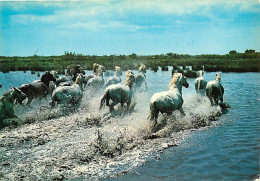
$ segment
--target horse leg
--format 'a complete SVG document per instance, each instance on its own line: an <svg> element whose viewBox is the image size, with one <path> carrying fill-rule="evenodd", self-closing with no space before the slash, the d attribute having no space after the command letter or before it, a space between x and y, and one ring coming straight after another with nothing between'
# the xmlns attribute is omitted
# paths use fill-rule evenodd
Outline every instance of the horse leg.
<svg viewBox="0 0 260 181"><path fill-rule="evenodd" d="M127 103L127 111L131 110L130 109L130 104L132 103L128 102Z"/></svg>
<svg viewBox="0 0 260 181"><path fill-rule="evenodd" d="M114 106L112 105L109 106L110 110L110 113L114 111Z"/></svg>
<svg viewBox="0 0 260 181"><path fill-rule="evenodd" d="M115 107L118 103L118 102L114 100L112 104L110 106L109 104L110 112L113 112L114 110L114 105Z"/></svg>
<svg viewBox="0 0 260 181"><path fill-rule="evenodd" d="M110 99L108 95L108 92L106 92L104 96L102 98L100 104L100 109L99 107L100 111L103 107L105 102L106 102L106 105L109 106L110 106L109 103L109 99Z"/></svg>
<svg viewBox="0 0 260 181"><path fill-rule="evenodd" d="M182 107L181 107L178 109L183 116L187 116L186 115Z"/></svg>
<svg viewBox="0 0 260 181"><path fill-rule="evenodd" d="M34 98L30 96L29 98L28 96L28 100L26 105L29 106L30 106L31 103L33 99Z"/></svg>
<svg viewBox="0 0 260 181"><path fill-rule="evenodd" d="M49 105L52 107L50 108L54 108L56 101L56 96L55 95L51 98L51 102L50 100Z"/></svg>

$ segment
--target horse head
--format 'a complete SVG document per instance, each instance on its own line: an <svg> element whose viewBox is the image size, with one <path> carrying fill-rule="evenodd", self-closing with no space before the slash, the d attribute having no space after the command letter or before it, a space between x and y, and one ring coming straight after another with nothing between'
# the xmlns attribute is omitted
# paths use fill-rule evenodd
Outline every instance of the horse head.
<svg viewBox="0 0 260 181"><path fill-rule="evenodd" d="M115 75L118 76L122 75L122 72L120 67L119 66L115 66Z"/></svg>
<svg viewBox="0 0 260 181"><path fill-rule="evenodd" d="M220 73L216 73L215 78L216 81L220 82L221 80L221 74Z"/></svg>
<svg viewBox="0 0 260 181"><path fill-rule="evenodd" d="M54 77L55 79L59 78L58 72L54 70L50 71L50 72Z"/></svg>
<svg viewBox="0 0 260 181"><path fill-rule="evenodd" d="M182 74L181 80L182 82L182 86L184 86L186 88L190 87L189 86L188 81L187 83L187 78Z"/></svg>
<svg viewBox="0 0 260 181"><path fill-rule="evenodd" d="M26 97L26 96L20 89L13 87L11 90L11 96L13 99L17 99L18 102L23 102L24 99L25 101Z"/></svg>
<svg viewBox="0 0 260 181"><path fill-rule="evenodd" d="M50 81L56 82L56 80L53 74L48 71L46 73L42 75L41 80L41 82L43 82L47 85L48 85Z"/></svg>
<svg viewBox="0 0 260 181"><path fill-rule="evenodd" d="M204 72L201 70L200 69L197 73L199 78L200 77L203 76Z"/></svg>
<svg viewBox="0 0 260 181"><path fill-rule="evenodd" d="M147 73L146 72L146 66L143 64L141 64L139 68L139 72Z"/></svg>
<svg viewBox="0 0 260 181"><path fill-rule="evenodd" d="M125 84L131 87L134 82L135 82L135 78L134 74L131 70L127 70L125 74Z"/></svg>
<svg viewBox="0 0 260 181"><path fill-rule="evenodd" d="M182 85L183 86L187 88L189 87L189 85L185 76L181 73L174 73L172 77L172 80L171 80L169 89L173 89L172 88L177 86L180 90ZM178 87L179 86L181 87Z"/></svg>

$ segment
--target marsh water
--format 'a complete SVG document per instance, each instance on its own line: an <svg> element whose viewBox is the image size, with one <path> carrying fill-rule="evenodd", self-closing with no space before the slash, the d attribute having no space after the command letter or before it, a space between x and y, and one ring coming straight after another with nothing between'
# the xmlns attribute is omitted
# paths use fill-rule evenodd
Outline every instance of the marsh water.
<svg viewBox="0 0 260 181"><path fill-rule="evenodd" d="M154 139L146 138L150 134L148 117L149 110L149 101L152 95L157 92L167 90L171 75L171 69L168 71L147 71L147 82L149 90L136 96L136 108L130 113L126 113L108 116L108 109L98 111L99 102L103 92L86 92L80 107L76 111L64 114L60 112L61 107L54 110L39 108L43 105L47 105L49 100L44 100L40 102L34 101L33 108L16 107L16 113L20 118L21 123L16 127L7 128L0 131L0 162L0 178L6 180L15 179L59 179L82 180L86 179L117 180L253 180L259 173L260 121L260 73L222 73L222 84L225 89L224 99L231 107L228 111L222 112L219 108L211 107L208 100L195 94L194 79L187 79L190 85L189 89L183 88L185 118L177 112L170 118L160 115L159 120L167 122L162 129L161 135ZM1 94L13 86L17 87L24 83L29 83L37 78L36 74L32 74L28 72L18 72L0 73L0 83L4 85L0 90ZM214 79L215 73L205 73L204 78L208 81ZM193 124L201 121L208 124ZM216 118L211 123L212 117Z"/></svg>

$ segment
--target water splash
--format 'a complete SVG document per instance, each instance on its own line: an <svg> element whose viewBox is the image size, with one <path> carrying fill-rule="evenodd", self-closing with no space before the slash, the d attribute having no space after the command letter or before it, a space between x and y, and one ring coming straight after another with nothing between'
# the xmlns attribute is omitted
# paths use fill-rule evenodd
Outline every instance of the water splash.
<svg viewBox="0 0 260 181"><path fill-rule="evenodd" d="M125 108L118 107L114 114L110 114L108 108L99 111L99 104L102 96L102 92L97 92L93 97L87 90L80 105L77 109L72 110L59 106L52 110L48 109L48 106L39 108L42 105L48 105L48 101L45 100L39 104L34 101L32 109L17 108L16 112L22 117L17 122L20 126L16 128L6 128L0 132L0 159L3 164L0 169L1 177L6 180L27 179L39 179L88 178L111 177L120 175L141 164L150 159L157 158L159 153L165 149L172 146L177 146L192 130L211 125L211 121L216 119L222 113L218 107L211 107L207 98L194 94L185 95L183 106L186 116L182 116L176 111L172 116L160 115L158 121L159 125L154 133L153 124L147 119L149 111L149 103L150 95L146 93L142 93L135 97L136 106L134 110L129 113L125 111Z"/></svg>

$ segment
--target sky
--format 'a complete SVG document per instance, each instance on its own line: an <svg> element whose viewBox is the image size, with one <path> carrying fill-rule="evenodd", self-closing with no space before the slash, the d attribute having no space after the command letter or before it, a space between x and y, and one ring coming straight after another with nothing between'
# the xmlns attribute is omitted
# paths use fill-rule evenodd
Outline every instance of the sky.
<svg viewBox="0 0 260 181"><path fill-rule="evenodd" d="M189 54L193 55L204 54L226 54L231 50L235 50L238 52L243 52L247 49L253 49L260 52L260 0L143 0L98 0L76 1L2 1L0 3L0 56L31 56L35 54L40 55L62 55L65 51L79 53L86 55L118 55L123 54L128 55L132 53L139 55L147 55L164 54L170 52L181 54Z"/></svg>

